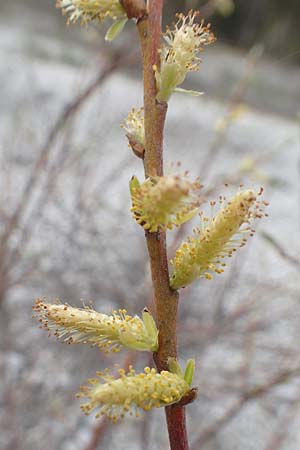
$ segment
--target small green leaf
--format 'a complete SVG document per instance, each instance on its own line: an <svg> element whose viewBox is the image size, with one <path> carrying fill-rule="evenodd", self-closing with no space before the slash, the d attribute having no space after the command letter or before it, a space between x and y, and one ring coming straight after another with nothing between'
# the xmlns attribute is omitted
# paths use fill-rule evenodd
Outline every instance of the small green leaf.
<svg viewBox="0 0 300 450"><path fill-rule="evenodd" d="M189 386L191 385L193 378L195 370L195 360L193 359L189 359L187 363L184 375L184 379Z"/></svg>
<svg viewBox="0 0 300 450"><path fill-rule="evenodd" d="M151 314L147 308L144 308L142 315L143 321L147 332L150 339L153 343L151 350L155 352L156 351L158 350L158 331L154 320Z"/></svg>
<svg viewBox="0 0 300 450"><path fill-rule="evenodd" d="M130 191L131 197L134 194L135 190L139 188L140 187L140 183L137 177L136 176L132 176L132 177L129 184Z"/></svg>
<svg viewBox="0 0 300 450"><path fill-rule="evenodd" d="M122 31L128 19L126 18L125 18L118 21L114 22L108 30L105 36L105 40L110 42L116 38Z"/></svg>
<svg viewBox="0 0 300 450"><path fill-rule="evenodd" d="M183 376L181 368L179 364L175 358L173 357L169 357L168 360L168 367L170 372L176 374L182 378Z"/></svg>
<svg viewBox="0 0 300 450"><path fill-rule="evenodd" d="M187 94L193 96L200 96L204 94L204 92L200 92L192 90L188 90L181 88L175 88L174 91L175 92Z"/></svg>
<svg viewBox="0 0 300 450"><path fill-rule="evenodd" d="M168 64L164 66L164 72L162 73L156 71L155 74L158 92L156 97L158 101L163 101L167 102L171 96L175 89L178 84L184 80L178 80L178 66L175 64Z"/></svg>

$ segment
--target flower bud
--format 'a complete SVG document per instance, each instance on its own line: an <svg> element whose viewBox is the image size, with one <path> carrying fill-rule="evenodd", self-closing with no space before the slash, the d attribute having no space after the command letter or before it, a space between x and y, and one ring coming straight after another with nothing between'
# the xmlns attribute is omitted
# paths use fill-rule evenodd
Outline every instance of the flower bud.
<svg viewBox="0 0 300 450"><path fill-rule="evenodd" d="M135 108L132 108L127 117L120 126L126 131L126 134L129 140L139 144L145 147L145 141L144 118L144 109L142 108L135 110Z"/></svg>
<svg viewBox="0 0 300 450"><path fill-rule="evenodd" d="M158 347L158 332L153 318L147 308L143 312L143 320L137 316L133 317L127 314L126 310L114 311L112 315L108 315L99 313L89 307L83 308L74 308L70 306L61 304L50 304L38 299L35 304L34 309L41 324L50 333L54 330L54 335L59 339L67 343L82 343L97 346L107 353L110 351L117 352L123 347L143 351L157 351Z"/></svg>

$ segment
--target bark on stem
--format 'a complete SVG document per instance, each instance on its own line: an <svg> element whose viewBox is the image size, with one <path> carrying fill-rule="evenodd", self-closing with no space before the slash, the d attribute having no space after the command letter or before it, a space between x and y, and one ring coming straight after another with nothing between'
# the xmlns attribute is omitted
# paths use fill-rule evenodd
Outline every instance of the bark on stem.
<svg viewBox="0 0 300 450"><path fill-rule="evenodd" d="M148 1L149 8L148 15L143 9L143 2L131 0L120 0L129 17L136 17L140 37L142 53L144 92L145 148L144 161L145 177L163 176L163 134L165 119L167 111L167 103L156 102L156 84L154 74L153 65L160 66L160 60L158 51L160 47L163 0L152 0ZM177 357L177 322L178 292L170 289L166 244L166 234L160 231L156 233L145 232L150 262L154 293L154 301L156 313L156 321L159 332L159 350L154 356L155 363L159 371L168 369L168 357ZM188 450L185 416L185 408L181 405L174 405L166 408L166 416L171 450Z"/></svg>
<svg viewBox="0 0 300 450"><path fill-rule="evenodd" d="M160 61L158 50L161 40L161 27L163 0L151 0L149 4L148 16L138 21L138 28L141 42L143 65L144 97L145 135L146 140L144 162L145 176L163 176L163 132L168 103L160 103L155 100L156 94L156 85L153 68L154 63L158 68ZM159 371L168 369L167 361L169 357L177 357L177 331L176 326L177 322L178 292L170 289L169 284L169 276L166 245L166 234L162 232L152 233L146 232L146 238L150 262L154 293L154 301L156 313L156 321L159 332L159 350L154 356L155 363ZM186 431L185 412L184 406L171 406L166 408L166 416L171 450L188 450L188 444Z"/></svg>

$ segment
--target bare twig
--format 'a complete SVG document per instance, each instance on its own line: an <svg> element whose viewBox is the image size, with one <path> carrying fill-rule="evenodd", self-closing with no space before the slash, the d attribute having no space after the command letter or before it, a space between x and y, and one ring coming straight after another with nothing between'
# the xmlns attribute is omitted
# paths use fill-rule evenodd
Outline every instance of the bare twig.
<svg viewBox="0 0 300 450"><path fill-rule="evenodd" d="M291 422L296 414L296 412L299 408L299 401L297 397L290 405L285 415L278 420L278 425L276 429L264 450L277 450L281 448L288 434Z"/></svg>
<svg viewBox="0 0 300 450"><path fill-rule="evenodd" d="M37 222L35 220L25 223L20 230L17 242L14 243L13 249L9 250L9 242L14 232L19 226L30 204L40 178L47 167L54 147L53 145L60 132L69 124L71 120L83 105L94 93L110 75L114 71L124 62L129 58L116 54L113 58L107 60L96 78L67 106L61 112L50 130L42 147L38 158L25 187L13 212L7 220L5 228L0 238L0 304L4 298L8 289L12 283L10 279L10 271L19 257L22 245L28 241L28 234L32 232L32 224ZM42 197L46 198L49 195L45 191ZM41 208L36 208L35 211L41 214ZM45 184L45 190L49 188L49 182ZM49 173L49 181L54 182Z"/></svg>
<svg viewBox="0 0 300 450"><path fill-rule="evenodd" d="M85 446L85 450L96 450L99 444L104 436L104 432L105 432L109 424L108 420L104 418L100 422L100 423L95 426L92 430L92 435L90 441L86 447Z"/></svg>
<svg viewBox="0 0 300 450"><path fill-rule="evenodd" d="M280 256L291 264L299 269L300 267L300 260L297 258L289 254L275 238L268 233L266 232L261 232L261 235L265 241L267 241L277 252Z"/></svg>
<svg viewBox="0 0 300 450"><path fill-rule="evenodd" d="M245 68L241 77L235 86L227 106L227 110L222 120L222 126L218 129L204 161L201 166L201 178L205 177L207 179L212 167L212 165L224 143L231 123L233 114L236 108L241 102L245 94L251 80L255 68L261 57L263 49L259 44L251 49L248 55Z"/></svg>
<svg viewBox="0 0 300 450"><path fill-rule="evenodd" d="M99 86L112 72L115 68L119 66L120 60L120 54L113 60L108 62L102 70L97 78L77 97L63 110L52 127L42 148L33 170L20 199L18 204L7 225L6 229L1 238L0 245L1 243L0 251L7 242L7 240L12 231L18 226L20 219L30 200L33 191L39 179L42 169L45 169L48 163L53 143L60 132L71 117L77 112L79 108L95 91Z"/></svg>
<svg viewBox="0 0 300 450"><path fill-rule="evenodd" d="M300 375L300 367L296 367L294 368L288 369L274 376L270 381L253 388L242 394L235 404L228 409L221 418L216 421L200 434L192 446L190 450L197 450L200 448L210 440L227 424L240 412L244 405L250 401L261 398L269 393L273 388L290 380L291 379Z"/></svg>

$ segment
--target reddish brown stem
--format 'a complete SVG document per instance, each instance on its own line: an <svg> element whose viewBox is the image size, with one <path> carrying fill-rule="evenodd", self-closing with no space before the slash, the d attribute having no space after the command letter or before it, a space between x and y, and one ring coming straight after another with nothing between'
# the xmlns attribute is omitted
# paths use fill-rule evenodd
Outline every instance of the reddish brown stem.
<svg viewBox="0 0 300 450"><path fill-rule="evenodd" d="M153 67L159 68L160 62L159 50L161 42L161 28L163 0L150 0L148 15L142 17L138 22L138 28L141 42L143 65L144 97L145 141L144 168L146 177L163 176L163 133L168 104L156 101L156 84ZM156 233L145 232L150 262L154 293L154 300L156 315L156 321L159 332L159 350L154 356L155 363L159 371L168 369L168 357L177 357L177 333L176 326L177 320L178 292L171 290L169 286L169 276L166 246L166 234L160 231ZM166 407L166 414L171 450L188 450L185 416L185 408L181 405ZM125 9L128 1L128 8L133 5L127 0L123 0L122 3Z"/></svg>
<svg viewBox="0 0 300 450"><path fill-rule="evenodd" d="M186 428L185 407L179 406L178 407L174 406L170 406L165 408L168 430L171 450L182 450L188 449L188 444Z"/></svg>
<svg viewBox="0 0 300 450"><path fill-rule="evenodd" d="M156 82L154 74L154 65L159 69L160 61L161 31L163 0L150 0L148 3L149 11L144 15L143 6L137 7L142 4L138 0L134 6L134 0L120 0L129 17L132 17L132 11L136 9L135 15L137 22L141 44L143 69L144 95L145 143L144 163L145 177L163 176L163 133L168 104L156 101ZM150 262L154 294L154 302L156 314L156 321L159 332L159 350L154 356L155 363L159 371L168 369L168 357L177 357L177 322L178 292L170 289L169 284L169 276L166 246L166 236L164 232L159 231L155 233L145 232ZM166 408L166 414L171 450L188 450L185 417L185 407L179 404Z"/></svg>
<svg viewBox="0 0 300 450"><path fill-rule="evenodd" d="M126 13L129 19L133 18L140 19L145 16L147 15L147 9L146 4L144 0L119 0L121 4L126 11Z"/></svg>

